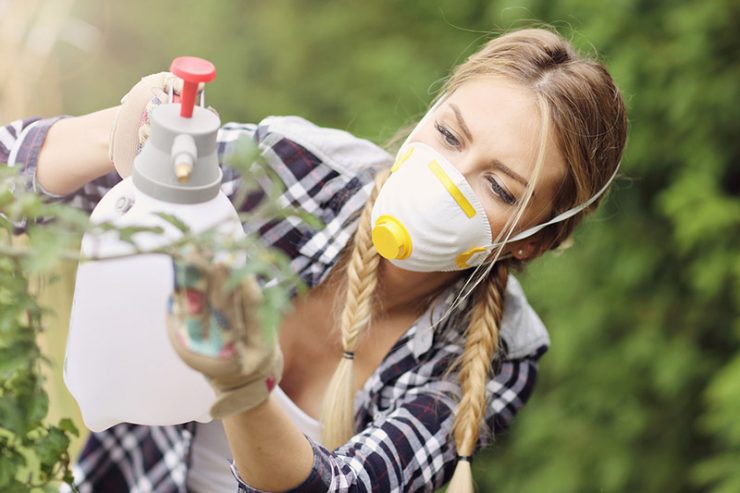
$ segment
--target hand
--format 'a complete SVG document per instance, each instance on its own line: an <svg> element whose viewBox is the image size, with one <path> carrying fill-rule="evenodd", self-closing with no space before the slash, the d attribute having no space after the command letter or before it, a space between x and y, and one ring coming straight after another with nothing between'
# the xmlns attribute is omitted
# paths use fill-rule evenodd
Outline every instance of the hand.
<svg viewBox="0 0 740 493"><path fill-rule="evenodd" d="M142 78L121 100L121 105L110 131L109 146L109 157L121 177L125 178L131 175L133 167L133 161L149 135L149 116L153 108L162 103L167 101L170 88L177 94L182 87L182 80L168 72L159 72Z"/></svg>
<svg viewBox="0 0 740 493"><path fill-rule="evenodd" d="M253 408L264 401L282 376L283 360L276 336L273 341L266 340L257 315L257 309L261 300L261 291L253 277L245 277L237 287L230 291L225 288L231 271L227 265L213 262L200 254L192 253L174 261L175 277L175 291L168 305L167 323L170 339L176 352L186 364L205 375L218 396L211 409L211 415L217 419Z"/></svg>

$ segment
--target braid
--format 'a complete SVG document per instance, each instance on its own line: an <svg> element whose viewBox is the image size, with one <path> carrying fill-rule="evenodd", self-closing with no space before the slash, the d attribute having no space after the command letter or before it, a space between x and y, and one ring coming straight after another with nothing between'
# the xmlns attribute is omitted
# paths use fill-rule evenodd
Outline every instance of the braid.
<svg viewBox="0 0 740 493"><path fill-rule="evenodd" d="M353 358L363 331L369 326L372 315L373 297L378 283L377 270L379 263L379 257L372 242L371 233L371 217L373 206L382 185L389 175L389 171L383 171L378 174L374 188L361 214L349 260L346 266L346 298L341 316L341 337L344 354L333 376L325 395L321 415L324 445L331 450L339 446L352 436L354 425L354 387Z"/></svg>
<svg viewBox="0 0 740 493"><path fill-rule="evenodd" d="M452 432L456 445L458 457L468 458L472 457L484 421L487 400L486 386L491 376L492 360L498 348L500 323L502 319L504 296L509 273L509 264L504 261L496 263L489 273L487 282L483 283L477 293L477 299L467 331L464 353L459 361L462 396L458 406ZM469 460L459 460L448 489L449 493L473 492L472 475Z"/></svg>

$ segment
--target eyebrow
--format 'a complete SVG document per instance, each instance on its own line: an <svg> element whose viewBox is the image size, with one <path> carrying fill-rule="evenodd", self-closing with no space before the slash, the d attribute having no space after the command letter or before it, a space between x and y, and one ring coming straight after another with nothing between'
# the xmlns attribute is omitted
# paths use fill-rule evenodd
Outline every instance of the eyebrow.
<svg viewBox="0 0 740 493"><path fill-rule="evenodd" d="M468 140L472 142L473 138L471 133L467 125L462 116L460 109L453 103L449 103L450 108L452 109L454 113L458 123L462 131L465 135Z"/></svg>
<svg viewBox="0 0 740 493"><path fill-rule="evenodd" d="M528 181L514 171L509 167L499 160L494 158L491 163L498 169L508 176L526 187L529 187ZM449 103L449 107L453 110L458 124L468 140L472 143L473 139L472 135L465 121L459 108L454 103ZM534 196L533 192L532 196Z"/></svg>
<svg viewBox="0 0 740 493"><path fill-rule="evenodd" d="M505 174L521 184L525 187L529 186L528 182L525 179L503 163L497 159L493 159L492 163L495 167L499 169ZM532 196L535 195L533 190Z"/></svg>

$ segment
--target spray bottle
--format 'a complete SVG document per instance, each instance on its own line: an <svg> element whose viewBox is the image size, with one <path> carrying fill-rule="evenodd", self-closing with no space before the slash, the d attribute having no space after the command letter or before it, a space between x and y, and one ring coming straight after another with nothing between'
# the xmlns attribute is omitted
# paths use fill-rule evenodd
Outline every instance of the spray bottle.
<svg viewBox="0 0 740 493"><path fill-rule="evenodd" d="M125 255L132 252L132 245L124 241L114 232L82 237L82 257L97 259L83 262L78 267L64 367L65 383L79 405L84 423L92 431L100 431L121 422L149 425L169 425L192 421L210 422L209 408L216 397L203 376L185 365L170 346L165 325L166 303L173 290L173 273L171 257L160 254ZM151 112L151 136L133 162L133 174L118 184L104 196L91 215L92 223L111 222L120 229L129 226L160 226L165 234L139 233L135 237L138 248L148 251L178 239L183 233L157 213L173 214L187 224L191 231L199 232L218 224L223 233L239 238L245 235L237 213L220 188L222 175L218 162L216 137L220 124L219 116L195 103L198 85L215 79L215 67L208 61L192 57L178 57L173 62L169 70L185 81L180 103L170 102L157 107Z"/></svg>

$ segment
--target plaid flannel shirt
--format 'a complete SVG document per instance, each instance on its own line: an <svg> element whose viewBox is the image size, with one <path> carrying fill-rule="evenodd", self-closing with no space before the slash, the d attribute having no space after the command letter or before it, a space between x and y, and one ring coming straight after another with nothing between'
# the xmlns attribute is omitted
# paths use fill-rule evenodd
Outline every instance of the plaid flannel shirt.
<svg viewBox="0 0 740 493"><path fill-rule="evenodd" d="M313 471L293 492L364 492L433 491L449 481L455 466L456 451L450 435L459 388L457 378L442 378L449 363L462 352L467 309L466 303L435 327L462 285L458 282L437 298L427 311L403 334L355 398L355 436L332 452L310 439L314 454ZM326 226L317 232L293 218L244 225L248 233L258 234L265 242L282 250L292 259L292 266L309 286L315 286L326 276L356 228L359 214L372 188L376 171L391 164L392 157L370 142L353 137L346 132L318 127L298 117L269 117L257 125L227 124L219 131L219 151L224 172L223 191L231 197L242 184L234 171L224 164L240 136L247 135L259 145L268 162L286 186L281 201L319 216ZM99 433L92 433L74 468L80 492L186 492L190 448L195 430L193 422L176 426L146 426L121 424ZM486 384L489 396L485 421L491 431L480 436L478 448L489 445L493 435L504 430L532 393L537 373L537 361L550 345L544 326L527 302L517 280L510 275L505 301L500 350L492 362L496 375ZM42 190L35 182L35 162L49 127L56 119L16 121L0 129L0 159L28 177L28 186L49 197L91 211L103 195L121 179L114 173L99 178L69 196L55 196ZM241 492L258 492L232 467Z"/></svg>

